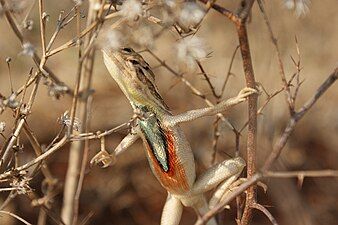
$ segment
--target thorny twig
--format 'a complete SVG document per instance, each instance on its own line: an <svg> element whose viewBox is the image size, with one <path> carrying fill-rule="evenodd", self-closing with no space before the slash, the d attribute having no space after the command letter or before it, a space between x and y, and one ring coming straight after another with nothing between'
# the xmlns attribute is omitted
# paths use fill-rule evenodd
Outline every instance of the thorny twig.
<svg viewBox="0 0 338 225"><path fill-rule="evenodd" d="M264 213L264 214L270 221L273 225L278 225L277 221L276 220L268 210L267 208L260 204L256 203L255 202L252 206L251 204L251 207L256 209Z"/></svg>
<svg viewBox="0 0 338 225"><path fill-rule="evenodd" d="M226 86L228 82L231 75L233 75L233 73L231 72L234 60L236 55L239 48L239 46L237 46L234 51L231 58L227 72L225 78L224 82L222 86L221 92L221 96L223 96L225 89Z"/></svg>
<svg viewBox="0 0 338 225"><path fill-rule="evenodd" d="M32 225L32 224L28 222L24 219L17 215L13 213L1 210L0 209L0 214L5 214L15 218L16 219L23 223L27 225Z"/></svg>
<svg viewBox="0 0 338 225"><path fill-rule="evenodd" d="M310 177L338 177L338 171L336 170L316 170L312 171L284 171L286 172L280 171L269 171L265 172L265 176L267 177L276 178L290 178L295 177L299 178Z"/></svg>
<svg viewBox="0 0 338 225"><path fill-rule="evenodd" d="M270 101L276 96L281 93L284 89L285 88L282 88L278 90L271 94L268 94L267 92L267 97L265 101L264 101L262 105L257 111L257 115L262 115L264 110ZM246 127L247 127L249 122L247 121L242 127L239 131L240 134Z"/></svg>
<svg viewBox="0 0 338 225"><path fill-rule="evenodd" d="M7 144L1 149L0 156L1 156L0 167L5 166L9 163L10 152L12 148L20 133L26 118L31 109L32 106L35 99L35 98L37 91L39 85L40 79L35 80L35 84L31 93L30 98L27 104L24 108L25 113L21 114L20 117L21 117L17 124L12 136L11 137ZM20 105L19 110L21 107Z"/></svg>
<svg viewBox="0 0 338 225"><path fill-rule="evenodd" d="M60 13L59 16L57 23L56 28L50 39L50 40L46 48L46 51L49 52L56 39L56 38L62 29L72 21L76 18L76 14L72 15L68 20L68 18L73 11L75 10L76 6L75 6L64 16L63 17L63 12Z"/></svg>
<svg viewBox="0 0 338 225"><path fill-rule="evenodd" d="M99 131L98 131L94 133L92 132L79 134L73 135L70 136L70 140L73 141L89 140L94 139L99 139L105 136L107 136L122 129L122 128L127 127L128 123L124 123L120 125L109 130L103 132Z"/></svg>
<svg viewBox="0 0 338 225"><path fill-rule="evenodd" d="M249 121L248 125L247 142L247 177L250 178L256 171L256 159L257 137L257 95L250 95L248 101L248 113ZM240 23L237 27L238 36L239 38L240 48L242 56L246 82L247 86L252 88L256 88L256 84L251 58L245 21ZM256 200L256 189L253 185L247 192L246 203L241 222L244 225L246 225L250 223L252 215L252 211L249 205L254 204ZM253 2L252 0L247 2Z"/></svg>
<svg viewBox="0 0 338 225"><path fill-rule="evenodd" d="M83 37L92 31L96 29L99 24L102 23L106 20L119 16L119 14L117 13L112 13L106 17L102 18L104 19L96 20L88 26L79 34L79 38L81 38ZM62 51L71 47L74 47L76 44L76 38L73 39L68 41L62 45L58 47L53 50L49 51L49 52L46 57L50 57Z"/></svg>
<svg viewBox="0 0 338 225"><path fill-rule="evenodd" d="M25 42L26 41L16 22L10 10L5 10L5 16L11 28L19 40L22 46ZM57 77L49 68L45 66L43 70L40 72L44 72L46 76L50 76L51 79L58 84L64 85L64 83L60 81ZM34 50L33 57L32 55L33 60L38 67L41 68L41 64L43 64L43 66L45 62L41 63L42 60L40 58ZM0 0L0 3L3 9L6 9L6 5L4 0ZM69 87L68 89L68 93L71 93L71 89ZM28 85L29 85L35 81L33 80L31 81L30 81Z"/></svg>
<svg viewBox="0 0 338 225"><path fill-rule="evenodd" d="M210 79L202 65L200 61L196 60L196 62L201 72L209 87L212 92L213 96L217 98L218 100L221 96L216 93L215 89L210 80Z"/></svg>
<svg viewBox="0 0 338 225"><path fill-rule="evenodd" d="M198 219L195 225L200 225L204 224L214 216L218 212L224 208L228 203L251 186L263 179L264 176L272 175L269 170L272 165L278 158L285 145L289 138L297 123L316 102L334 83L338 78L338 68L336 68L332 74L325 80L315 93L303 106L290 120L287 126L277 142L274 144L273 149L269 156L265 162L261 170L263 172L257 172L250 178L245 182L238 187L235 191L231 193L221 202L208 212L202 217ZM329 172L323 171L319 171L314 174L321 176L331 176L335 177L338 175L337 171ZM294 177L296 173L301 174L305 176L304 170L301 172L290 172ZM311 172L312 175L315 172Z"/></svg>
<svg viewBox="0 0 338 225"><path fill-rule="evenodd" d="M0 175L0 180L7 178L13 175L17 174L21 171L23 171L40 162L56 152L58 150L67 143L67 136L65 136L60 140L52 147L36 158L23 165L18 167L13 170L8 171L1 174Z"/></svg>
<svg viewBox="0 0 338 225"><path fill-rule="evenodd" d="M273 43L277 56L279 68L279 71L286 95L286 100L289 105L289 111L290 115L293 115L295 109L295 105L294 100L292 97L292 95L289 82L287 82L282 59L278 44L278 41L273 32L272 29L270 22L268 18L262 1L258 0L258 4L269 32L270 38L272 43Z"/></svg>
<svg viewBox="0 0 338 225"><path fill-rule="evenodd" d="M316 91L312 98L309 99L300 109L301 110L296 111L289 121L289 122L282 135L278 142L274 145L273 151L271 152L262 169L267 170L271 167L273 163L279 156L288 139L291 135L297 123L316 102L327 90L338 78L338 68L335 69L335 70Z"/></svg>

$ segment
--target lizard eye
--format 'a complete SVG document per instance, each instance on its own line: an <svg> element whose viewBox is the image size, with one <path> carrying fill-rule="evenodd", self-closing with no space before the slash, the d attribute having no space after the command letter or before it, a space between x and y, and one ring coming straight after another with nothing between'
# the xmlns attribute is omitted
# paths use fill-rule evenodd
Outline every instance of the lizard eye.
<svg viewBox="0 0 338 225"><path fill-rule="evenodd" d="M132 52L132 49L130 48L123 48L122 51L130 53Z"/></svg>
<svg viewBox="0 0 338 225"><path fill-rule="evenodd" d="M136 60L130 60L130 62L134 65L139 65L139 62Z"/></svg>

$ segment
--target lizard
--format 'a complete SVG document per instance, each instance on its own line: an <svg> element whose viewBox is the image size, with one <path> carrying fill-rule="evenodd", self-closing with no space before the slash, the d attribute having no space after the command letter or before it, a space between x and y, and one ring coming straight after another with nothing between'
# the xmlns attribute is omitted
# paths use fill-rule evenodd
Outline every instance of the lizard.
<svg viewBox="0 0 338 225"><path fill-rule="evenodd" d="M223 112L246 100L249 95L258 93L255 89L247 87L241 90L236 97L225 100L211 107L192 110L177 115L173 115L161 96L155 83L155 77L149 65L142 56L129 47L122 47L117 50L102 48L104 63L112 77L129 101L136 116L136 120L131 132L121 141L112 154L103 149L91 160L91 164L101 164L108 166L116 161L116 157L126 151L137 139L141 138L145 147L145 151L151 170L161 185L169 192L161 216L161 225L179 225L183 207L191 207L200 214L204 214L224 198L229 192L229 188L238 178L246 164L241 157L225 160L209 168L197 178L196 174L194 157L190 145L178 124ZM208 205L204 193L217 187ZM213 217L206 225L217 225Z"/></svg>

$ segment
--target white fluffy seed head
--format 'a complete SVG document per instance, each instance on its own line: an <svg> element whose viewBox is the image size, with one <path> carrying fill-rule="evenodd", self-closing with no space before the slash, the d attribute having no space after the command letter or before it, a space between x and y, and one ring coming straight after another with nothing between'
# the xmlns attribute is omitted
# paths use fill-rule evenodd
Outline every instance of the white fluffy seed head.
<svg viewBox="0 0 338 225"><path fill-rule="evenodd" d="M24 42L26 43L23 43L22 47L23 49L20 54L25 55L32 57L34 55L35 49L33 45L29 42Z"/></svg>
<svg viewBox="0 0 338 225"><path fill-rule="evenodd" d="M122 5L121 7L120 14L125 18L130 21L138 19L137 18L137 17L142 15L142 5L140 1L136 0L126 0Z"/></svg>
<svg viewBox="0 0 338 225"><path fill-rule="evenodd" d="M112 31L107 32L106 36L106 40L108 45L109 46L113 49L117 49L122 46L123 42L123 38L121 33L119 31L115 30L110 30Z"/></svg>
<svg viewBox="0 0 338 225"><path fill-rule="evenodd" d="M191 69L195 67L195 62L196 60L200 60L206 58L208 54L208 49L204 40L195 36L191 37L189 37L182 39L178 42L176 46L177 52L177 58L180 62L184 64L189 68Z"/></svg>
<svg viewBox="0 0 338 225"><path fill-rule="evenodd" d="M282 0L284 1L284 5L287 9L292 10L294 10L296 16L299 17L304 15L308 13L309 12L309 8L310 0Z"/></svg>
<svg viewBox="0 0 338 225"><path fill-rule="evenodd" d="M295 5L295 4L294 0L284 0L284 5L287 9L292 10L294 9Z"/></svg>
<svg viewBox="0 0 338 225"><path fill-rule="evenodd" d="M116 50L121 47L124 43L124 38L122 33L118 30L110 30L112 29L102 32L99 36L98 41L97 43L99 48L106 48Z"/></svg>
<svg viewBox="0 0 338 225"><path fill-rule="evenodd" d="M131 31L132 37L132 41L137 44L143 47L151 47L154 43L154 37L153 32L149 26L144 25L142 26L141 26L132 32Z"/></svg>
<svg viewBox="0 0 338 225"><path fill-rule="evenodd" d="M298 0L297 2L296 0L295 12L297 17L299 17L308 13L309 11L309 7L310 1L308 0Z"/></svg>
<svg viewBox="0 0 338 225"><path fill-rule="evenodd" d="M199 23L203 18L205 14L205 12L197 3L193 2L187 2L185 3L184 3L182 8L178 16L179 23L185 27L190 28L188 27L193 27Z"/></svg>

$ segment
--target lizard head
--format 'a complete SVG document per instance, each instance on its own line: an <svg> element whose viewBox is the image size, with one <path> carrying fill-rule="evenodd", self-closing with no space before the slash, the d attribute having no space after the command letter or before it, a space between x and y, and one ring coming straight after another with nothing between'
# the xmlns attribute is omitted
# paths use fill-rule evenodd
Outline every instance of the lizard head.
<svg viewBox="0 0 338 225"><path fill-rule="evenodd" d="M103 49L103 54L104 62L107 68L111 75L130 102L133 108L143 107L144 106L152 108L154 110L161 110L168 111L168 108L161 97L155 84L155 77L149 65L143 58L140 54L136 53L133 49L124 47L117 50Z"/></svg>

